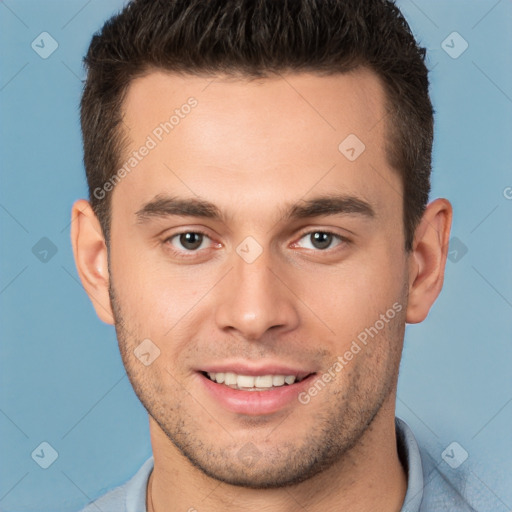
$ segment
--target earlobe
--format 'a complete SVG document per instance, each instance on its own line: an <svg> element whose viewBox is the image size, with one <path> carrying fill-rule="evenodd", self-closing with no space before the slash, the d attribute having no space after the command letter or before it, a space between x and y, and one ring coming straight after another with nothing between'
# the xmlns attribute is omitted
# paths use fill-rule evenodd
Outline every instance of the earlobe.
<svg viewBox="0 0 512 512"><path fill-rule="evenodd" d="M108 291L109 287L108 254L100 223L88 201L82 199L76 201L72 208L71 231L71 240L75 262L80 279L100 319L107 324L114 324Z"/></svg>
<svg viewBox="0 0 512 512"><path fill-rule="evenodd" d="M452 207L449 201L441 198L434 201L428 205L416 230L414 242L409 264L409 294L406 321L408 323L420 323L426 318L431 307L440 293L443 285L445 268L448 251L448 246L452 217Z"/></svg>

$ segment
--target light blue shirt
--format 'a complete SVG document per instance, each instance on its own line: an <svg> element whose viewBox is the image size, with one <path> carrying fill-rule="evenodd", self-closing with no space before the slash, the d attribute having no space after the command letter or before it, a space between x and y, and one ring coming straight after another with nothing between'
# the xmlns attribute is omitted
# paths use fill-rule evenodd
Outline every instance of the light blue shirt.
<svg viewBox="0 0 512 512"><path fill-rule="evenodd" d="M421 453L413 433L403 420L396 418L397 444L399 454L407 474L407 490L401 512L476 512L462 496L464 490L462 485L459 490L446 479L432 459L426 452ZM123 485L114 489L85 507L81 512L136 512L146 512L146 488L148 479L153 467L153 457L150 457L130 480Z"/></svg>

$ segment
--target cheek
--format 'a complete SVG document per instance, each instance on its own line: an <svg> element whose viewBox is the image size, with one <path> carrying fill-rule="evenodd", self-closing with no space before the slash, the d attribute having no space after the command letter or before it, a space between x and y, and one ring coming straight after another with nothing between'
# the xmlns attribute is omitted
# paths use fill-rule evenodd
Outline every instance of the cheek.
<svg viewBox="0 0 512 512"><path fill-rule="evenodd" d="M191 265L173 265L165 259L165 255L156 249L150 251L124 250L120 243L112 258L112 267L115 271L112 277L125 321L138 336L164 341L171 338L182 338L191 327L191 318L197 326L198 317L201 313L200 303L218 279L217 275L211 267Z"/></svg>
<svg viewBox="0 0 512 512"><path fill-rule="evenodd" d="M328 333L326 339L331 340L329 351L337 356L347 355L349 368L353 369L366 367L376 369L383 365L387 367L389 362L383 362L393 357L390 351L399 346L401 325L403 322L402 313L406 308L403 292L404 276L405 269L401 264L398 255L391 250L378 251L378 256L355 258L335 272L331 272L322 281L323 286L315 285L312 280L306 285L308 305L323 322L316 321L316 330ZM324 325L328 326L332 332L326 331Z"/></svg>
<svg viewBox="0 0 512 512"><path fill-rule="evenodd" d="M340 265L335 269L323 270L319 267L315 272L305 273L300 277L302 293L306 304L321 322L315 321L319 329L324 329L328 326L339 350L366 328L371 326L397 302L405 309L403 292L406 267L401 262L401 255L390 249L377 251L372 255L369 251L359 256L355 254L345 263Z"/></svg>

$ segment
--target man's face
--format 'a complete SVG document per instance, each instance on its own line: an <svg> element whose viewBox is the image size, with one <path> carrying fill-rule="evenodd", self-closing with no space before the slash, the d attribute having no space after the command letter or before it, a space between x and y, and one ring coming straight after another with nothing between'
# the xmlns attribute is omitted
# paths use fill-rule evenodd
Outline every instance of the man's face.
<svg viewBox="0 0 512 512"><path fill-rule="evenodd" d="M408 260L404 248L401 177L387 165L384 94L378 79L368 71L326 77L294 73L280 78L252 81L190 77L154 72L131 83L124 105L127 142L119 167L141 146L151 147L113 190L110 265L110 291L122 357L135 391L150 414L153 442L177 447L195 466L214 478L237 485L268 487L297 483L332 465L353 447L379 413L393 416L394 394L403 339L408 282ZM277 384L270 389L246 391L209 380L207 372L263 377L252 384ZM205 215L213 209L182 210L169 200L211 202L221 217ZM305 378L296 383L281 385L284 376ZM235 386L250 386L253 381L241 378ZM175 115L172 128L160 126Z"/></svg>

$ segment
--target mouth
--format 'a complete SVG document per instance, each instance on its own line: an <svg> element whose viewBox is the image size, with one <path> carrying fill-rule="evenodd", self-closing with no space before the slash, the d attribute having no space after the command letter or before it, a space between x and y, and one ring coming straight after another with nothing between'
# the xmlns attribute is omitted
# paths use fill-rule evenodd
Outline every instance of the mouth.
<svg viewBox="0 0 512 512"><path fill-rule="evenodd" d="M198 371L200 388L213 403L230 412L247 416L268 416L280 411L301 406L298 398L302 392L310 386L317 372L298 371L282 367L251 369L243 365L238 368L210 368ZM240 373L228 371L237 369Z"/></svg>
<svg viewBox="0 0 512 512"><path fill-rule="evenodd" d="M301 382L315 373L301 374L291 374L287 375L283 374L247 375L239 374L232 372L210 372L202 371L200 373L214 383L220 384L236 390L261 392L292 385Z"/></svg>

